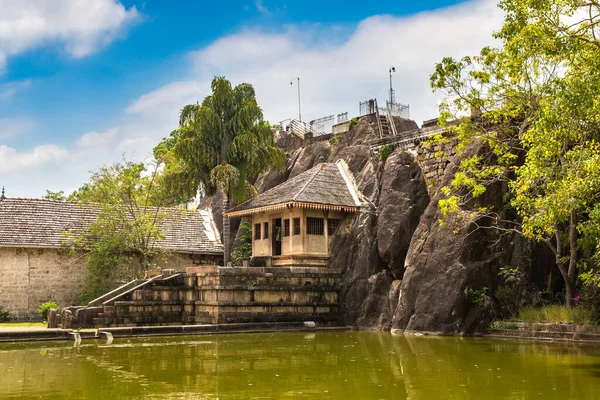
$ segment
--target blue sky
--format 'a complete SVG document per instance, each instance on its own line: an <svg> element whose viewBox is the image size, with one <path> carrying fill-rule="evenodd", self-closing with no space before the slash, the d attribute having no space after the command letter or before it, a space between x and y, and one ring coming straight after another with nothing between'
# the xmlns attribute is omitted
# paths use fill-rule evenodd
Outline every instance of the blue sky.
<svg viewBox="0 0 600 400"><path fill-rule="evenodd" d="M385 99L387 87L387 69L394 64L398 71L394 77L398 101L411 104L411 116L419 122L434 116L440 95L431 93L427 80L435 62L446 56L459 56L476 53L481 46L491 43L490 34L502 22L493 0L451 1L261 1L232 1L222 2L149 0L0 0L0 106L0 183L11 197L40 197L46 189L71 191L85 182L89 170L120 159L146 159L153 145L175 127L178 110L185 104L202 99L207 93L212 75L225 75L235 83L246 81L254 84L266 117L273 122L295 115L297 107L294 88L289 87L290 77L301 76L305 120L345 111L356 115L359 101L374 97Z"/></svg>

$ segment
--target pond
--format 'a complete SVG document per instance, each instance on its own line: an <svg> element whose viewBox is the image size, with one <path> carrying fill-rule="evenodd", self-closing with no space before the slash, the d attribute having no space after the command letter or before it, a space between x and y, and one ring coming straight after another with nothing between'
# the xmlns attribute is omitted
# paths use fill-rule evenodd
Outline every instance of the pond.
<svg viewBox="0 0 600 400"><path fill-rule="evenodd" d="M338 332L284 333L276 333L123 339L117 339L110 345L86 341L78 348L67 342L0 344L0 398L94 398L117 399L154 398L211 399L474 399L600 399L600 346L468 338L406 337L377 332Z"/></svg>

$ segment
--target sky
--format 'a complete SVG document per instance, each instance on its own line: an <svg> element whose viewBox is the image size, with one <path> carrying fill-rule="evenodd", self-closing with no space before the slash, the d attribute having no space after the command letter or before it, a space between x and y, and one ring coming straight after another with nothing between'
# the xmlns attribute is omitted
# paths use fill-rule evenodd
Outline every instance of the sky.
<svg viewBox="0 0 600 400"><path fill-rule="evenodd" d="M410 117L418 123L437 116L437 105L444 95L431 91L428 81L436 63L446 56L457 57L476 54L483 46L495 44L490 34L501 27L503 17L494 0L368 1L264 0L232 0L219 2L195 0L0 0L0 185L5 187L7 197L41 197L48 190L70 192L87 181L90 171L119 160L150 161L152 147L177 127L179 111L184 105L201 101L209 92L213 76L226 76L234 85L245 81L253 84L266 119L273 123L298 115L297 86L289 84L292 78L300 77L302 116L305 121L347 111L350 117L358 115L360 101L376 98L383 104L388 95L390 66L397 68L392 78L398 102L410 104Z"/></svg>

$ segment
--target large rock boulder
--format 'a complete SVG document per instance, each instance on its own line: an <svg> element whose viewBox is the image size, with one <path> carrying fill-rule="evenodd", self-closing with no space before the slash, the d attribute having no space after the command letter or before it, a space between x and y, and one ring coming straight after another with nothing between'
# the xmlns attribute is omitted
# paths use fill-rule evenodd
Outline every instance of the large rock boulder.
<svg viewBox="0 0 600 400"><path fill-rule="evenodd" d="M381 180L381 193L379 198L377 228L377 236L379 256L386 265L396 279L401 279L404 271L404 261L409 248L412 236L419 223L421 216L429 204L429 198L425 178L420 167L411 154L399 149L391 154L386 161Z"/></svg>
<svg viewBox="0 0 600 400"><path fill-rule="evenodd" d="M340 303L344 318L344 324L353 325L359 317L361 307L369 292L368 280L371 275L379 271L379 262L377 252L377 244L375 234L377 220L373 209L366 209L346 218L338 228L330 247L330 253L329 268L342 270L344 274L344 283L340 295Z"/></svg>
<svg viewBox="0 0 600 400"><path fill-rule="evenodd" d="M386 269L378 273L371 276L368 280L367 295L360 308L356 322L356 326L367 327L372 327L384 330L390 329L391 324L394 313L397 306L401 282L400 280L394 280L393 276Z"/></svg>
<svg viewBox="0 0 600 400"><path fill-rule="evenodd" d="M298 153L295 159L295 161L290 171L288 179L290 179L312 168L320 163L327 162L331 153L331 144L326 140L320 140L312 143L302 148L297 150Z"/></svg>
<svg viewBox="0 0 600 400"><path fill-rule="evenodd" d="M495 229L489 229L490 221L476 213L466 211L457 213L445 219L443 224L438 223L442 217L438 202L446 196L439 190L422 216L420 223L413 236L406 258L400 298L391 328L409 331L435 331L447 334L466 333L483 330L493 315L493 303L486 294L493 293L497 285L499 268L509 261L511 235L502 235ZM478 199L479 206L492 207L502 213L502 200L507 188L502 183L488 186L486 193ZM447 168L442 185L448 185L457 170L455 161ZM475 144L466 152L466 156L483 153L487 150L481 144Z"/></svg>

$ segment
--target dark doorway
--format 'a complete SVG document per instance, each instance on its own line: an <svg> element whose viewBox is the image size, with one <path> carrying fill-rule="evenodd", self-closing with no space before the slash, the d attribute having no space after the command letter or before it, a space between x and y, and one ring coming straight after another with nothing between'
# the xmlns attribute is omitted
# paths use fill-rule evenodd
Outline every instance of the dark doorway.
<svg viewBox="0 0 600 400"><path fill-rule="evenodd" d="M272 256L278 256L282 254L282 218L272 220L272 225L273 226L272 233Z"/></svg>

